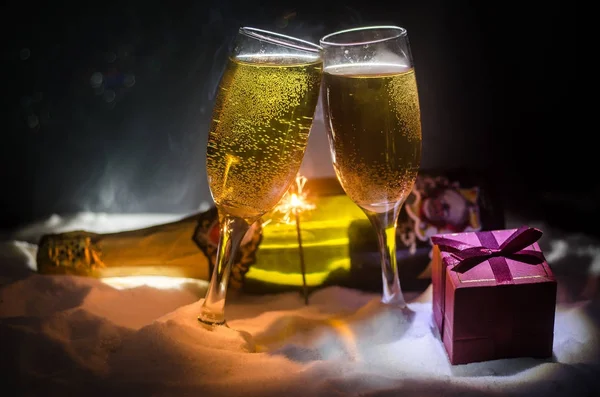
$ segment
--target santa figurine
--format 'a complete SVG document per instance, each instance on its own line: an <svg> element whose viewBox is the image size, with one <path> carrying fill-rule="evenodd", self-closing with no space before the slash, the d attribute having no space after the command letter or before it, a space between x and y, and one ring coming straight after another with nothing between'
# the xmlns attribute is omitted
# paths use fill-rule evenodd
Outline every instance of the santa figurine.
<svg viewBox="0 0 600 397"><path fill-rule="evenodd" d="M417 237L423 241L428 241L431 236L442 233L472 232L481 230L481 225L478 202L479 194L479 187L465 188L460 188L458 183L450 183L447 178L422 176L418 178L411 195L411 199L406 204L406 212L414 222L414 230Z"/></svg>

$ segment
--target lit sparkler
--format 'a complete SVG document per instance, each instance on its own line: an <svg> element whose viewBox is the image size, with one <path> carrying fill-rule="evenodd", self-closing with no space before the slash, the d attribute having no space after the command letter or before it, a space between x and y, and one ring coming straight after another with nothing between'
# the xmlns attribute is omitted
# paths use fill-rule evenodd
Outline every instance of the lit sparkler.
<svg viewBox="0 0 600 397"><path fill-rule="evenodd" d="M305 303L308 304L308 291L306 281L306 272L303 249L300 225L300 220L299 213L314 209L315 205L309 202L307 198L308 194L308 190L303 190L308 178L298 174L295 181L295 185L293 184L273 210L284 215L280 222L291 224L295 222L299 249L300 262L303 281L303 292Z"/></svg>
<svg viewBox="0 0 600 397"><path fill-rule="evenodd" d="M298 213L314 209L315 205L309 202L307 198L308 194L308 190L304 190L304 187L307 181L307 178L299 174L296 176L296 183L291 186L277 205L274 210L284 215L281 221L282 223L291 224L295 222L295 213Z"/></svg>

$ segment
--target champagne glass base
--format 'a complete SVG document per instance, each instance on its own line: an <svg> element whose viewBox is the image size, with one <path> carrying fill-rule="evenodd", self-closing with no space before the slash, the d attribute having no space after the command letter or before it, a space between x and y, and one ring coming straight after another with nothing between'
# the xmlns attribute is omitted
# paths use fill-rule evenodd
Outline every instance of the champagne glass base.
<svg viewBox="0 0 600 397"><path fill-rule="evenodd" d="M227 326L226 321L222 315L216 314L205 308L204 307L200 314L197 318L198 321L204 325L207 325L212 327L217 326Z"/></svg>
<svg viewBox="0 0 600 397"><path fill-rule="evenodd" d="M211 321L207 321L202 318L199 315L198 317L198 321L203 325L207 325L210 327L217 327L219 326L228 327L226 322L224 321L217 322Z"/></svg>
<svg viewBox="0 0 600 397"><path fill-rule="evenodd" d="M223 326L227 327L227 324L225 320L218 321L206 319L200 316L198 316L197 319L201 324L210 326L211 327L219 326Z"/></svg>
<svg viewBox="0 0 600 397"><path fill-rule="evenodd" d="M396 295L395 295L391 297L382 297L381 301L382 303L387 305L392 306L403 309L407 307L406 301L404 299L401 293L400 292L400 296Z"/></svg>

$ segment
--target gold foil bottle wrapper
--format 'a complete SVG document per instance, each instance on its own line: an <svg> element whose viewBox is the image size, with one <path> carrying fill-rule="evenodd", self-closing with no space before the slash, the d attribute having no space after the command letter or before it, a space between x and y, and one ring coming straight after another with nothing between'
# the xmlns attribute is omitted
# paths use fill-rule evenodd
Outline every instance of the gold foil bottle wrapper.
<svg viewBox="0 0 600 397"><path fill-rule="evenodd" d="M76 231L55 235L47 235L42 238L39 244L37 260L39 272L53 274L69 274L87 276L91 276L98 272L99 268L106 267L101 259L101 253L99 249L91 240L96 236L91 233L80 231Z"/></svg>
<svg viewBox="0 0 600 397"><path fill-rule="evenodd" d="M214 233L214 228L218 228L218 220L216 210L211 210L204 213L194 215L175 222L163 224L147 228L121 232L103 234L84 231L74 231L43 236L38 245L37 264L39 274L65 274L95 277L158 276L182 277L209 280L214 265L218 233ZM250 265L249 260L241 264L239 260L234 262L232 273L232 284L234 288L242 286L244 276ZM254 241L260 238L260 229L253 228L252 232L255 237ZM248 250L257 250L258 243L246 248L246 255Z"/></svg>

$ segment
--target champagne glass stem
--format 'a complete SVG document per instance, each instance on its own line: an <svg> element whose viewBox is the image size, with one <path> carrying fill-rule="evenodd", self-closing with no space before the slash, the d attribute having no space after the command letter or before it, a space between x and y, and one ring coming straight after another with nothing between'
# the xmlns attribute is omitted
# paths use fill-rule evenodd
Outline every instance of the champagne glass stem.
<svg viewBox="0 0 600 397"><path fill-rule="evenodd" d="M216 259L216 263L201 311L198 320L204 324L213 325L221 325L225 324L224 308L229 276L234 258L243 238L250 226L244 219L220 213L219 210L220 234Z"/></svg>
<svg viewBox="0 0 600 397"><path fill-rule="evenodd" d="M374 228L377 234L379 249L380 249L383 287L382 303L391 304L401 307L405 307L406 305L401 288L397 269L396 252L396 223L401 205L397 205L392 209L382 213L378 213L366 210L364 211Z"/></svg>

